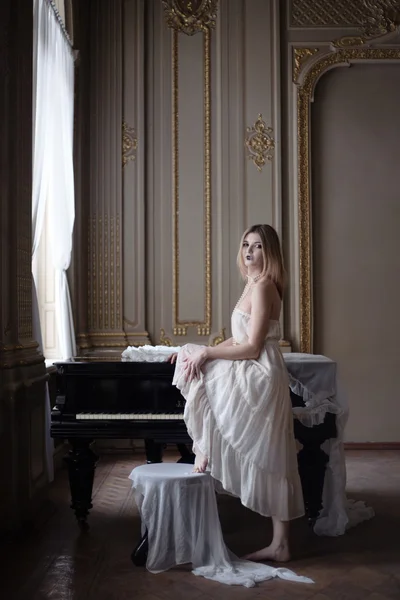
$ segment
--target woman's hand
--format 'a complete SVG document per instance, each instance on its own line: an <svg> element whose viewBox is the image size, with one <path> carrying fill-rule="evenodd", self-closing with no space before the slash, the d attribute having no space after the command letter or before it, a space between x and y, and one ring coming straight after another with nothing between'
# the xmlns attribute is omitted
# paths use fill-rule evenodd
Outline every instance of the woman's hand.
<svg viewBox="0 0 400 600"><path fill-rule="evenodd" d="M185 371L187 381L189 382L196 378L200 378L201 367L208 358L207 348L203 348L198 352L192 355L186 356L183 360L183 367Z"/></svg>
<svg viewBox="0 0 400 600"><path fill-rule="evenodd" d="M175 363L177 359L178 353L174 353L172 354L168 357L167 362L171 362L169 363L173 364Z"/></svg>

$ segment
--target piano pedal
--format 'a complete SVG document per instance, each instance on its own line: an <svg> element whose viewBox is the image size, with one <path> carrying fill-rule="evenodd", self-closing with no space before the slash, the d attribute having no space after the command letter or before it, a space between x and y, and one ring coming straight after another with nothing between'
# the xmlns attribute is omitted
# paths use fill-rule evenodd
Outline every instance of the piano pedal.
<svg viewBox="0 0 400 600"><path fill-rule="evenodd" d="M143 567L146 565L148 553L148 534L147 529L142 538L131 554L131 559L134 565L138 567Z"/></svg>

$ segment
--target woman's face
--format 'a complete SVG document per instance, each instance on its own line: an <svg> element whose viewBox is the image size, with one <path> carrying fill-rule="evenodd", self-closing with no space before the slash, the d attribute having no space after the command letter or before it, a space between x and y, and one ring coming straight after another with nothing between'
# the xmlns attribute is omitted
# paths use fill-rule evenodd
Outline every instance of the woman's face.
<svg viewBox="0 0 400 600"><path fill-rule="evenodd" d="M247 268L251 267L251 270L254 271L261 272L263 268L263 260L262 245L260 237L257 233L249 233L245 238L243 242L242 253L244 264Z"/></svg>

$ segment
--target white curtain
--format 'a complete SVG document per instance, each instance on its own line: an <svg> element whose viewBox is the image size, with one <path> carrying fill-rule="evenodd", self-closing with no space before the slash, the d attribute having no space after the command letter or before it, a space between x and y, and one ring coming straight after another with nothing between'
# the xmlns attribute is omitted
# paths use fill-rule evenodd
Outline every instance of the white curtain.
<svg viewBox="0 0 400 600"><path fill-rule="evenodd" d="M50 224L50 240L51 254L56 275L55 279L56 301L56 320L61 358L66 359L76 354L75 336L66 271L70 264L74 218L73 137L74 73L74 60L72 50L57 20L49 0L34 0L33 107L33 184L32 207L32 261L34 278L38 268L37 261L37 253L43 229L45 215L47 210ZM49 480L53 481L53 441L50 437L50 406L48 386L46 383L46 440L47 469ZM33 281L33 334L43 352L36 287Z"/></svg>
<svg viewBox="0 0 400 600"><path fill-rule="evenodd" d="M56 322L61 358L66 359L76 354L75 336L70 297L66 274L71 259L73 226L75 216L74 199L73 148L74 65L74 59L72 49L59 24L49 0L34 0L34 95L33 168L33 194L32 205L33 241L32 258L35 272L35 258L43 229L44 217L47 210L50 226L49 242L55 274L55 290Z"/></svg>

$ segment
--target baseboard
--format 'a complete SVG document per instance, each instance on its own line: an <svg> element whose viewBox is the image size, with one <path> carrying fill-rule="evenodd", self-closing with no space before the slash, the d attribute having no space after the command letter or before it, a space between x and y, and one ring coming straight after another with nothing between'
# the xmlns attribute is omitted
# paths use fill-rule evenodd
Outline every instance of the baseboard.
<svg viewBox="0 0 400 600"><path fill-rule="evenodd" d="M400 442L344 442L344 450L400 450Z"/></svg>

